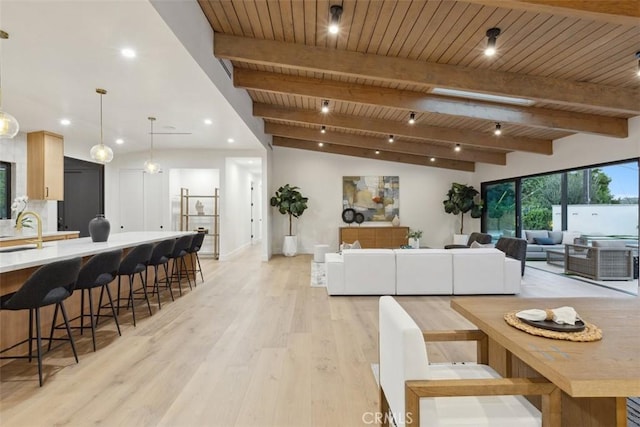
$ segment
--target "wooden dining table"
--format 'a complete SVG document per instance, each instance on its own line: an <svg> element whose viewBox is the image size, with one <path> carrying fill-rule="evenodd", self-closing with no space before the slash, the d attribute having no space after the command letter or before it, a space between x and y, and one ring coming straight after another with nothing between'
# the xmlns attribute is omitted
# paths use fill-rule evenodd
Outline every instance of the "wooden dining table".
<svg viewBox="0 0 640 427"><path fill-rule="evenodd" d="M627 397L640 396L640 298L528 298L506 297L462 297L451 300L451 307L488 335L489 347L489 364L505 377L544 377L562 390L562 426L591 427L610 427L627 426ZM576 342L535 336L511 326L504 319L504 313L534 308L551 309L562 306L572 306L584 321L595 325L602 330L603 339L591 342ZM530 398L535 404L539 404L535 398Z"/></svg>

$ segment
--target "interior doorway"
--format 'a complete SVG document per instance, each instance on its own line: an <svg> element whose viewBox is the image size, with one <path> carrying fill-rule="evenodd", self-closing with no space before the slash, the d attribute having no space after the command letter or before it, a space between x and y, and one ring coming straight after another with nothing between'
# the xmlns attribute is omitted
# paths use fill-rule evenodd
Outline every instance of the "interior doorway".
<svg viewBox="0 0 640 427"><path fill-rule="evenodd" d="M79 237L89 237L88 227L89 221L100 213L104 213L104 166L95 163L64 157L64 200L58 202L58 231L65 231L71 230L80 232Z"/></svg>

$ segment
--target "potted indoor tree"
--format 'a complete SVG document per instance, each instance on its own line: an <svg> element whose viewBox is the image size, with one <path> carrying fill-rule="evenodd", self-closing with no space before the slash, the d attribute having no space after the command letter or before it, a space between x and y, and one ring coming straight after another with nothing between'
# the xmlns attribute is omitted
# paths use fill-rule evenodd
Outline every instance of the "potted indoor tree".
<svg viewBox="0 0 640 427"><path fill-rule="evenodd" d="M454 244L467 244L467 236L463 234L464 222L464 214L469 212L472 218L479 218L482 214L482 201L479 196L479 192L472 186L453 182L447 194L447 199L443 201L444 209L446 213L460 215L460 232L458 236L454 235Z"/></svg>
<svg viewBox="0 0 640 427"><path fill-rule="evenodd" d="M303 196L300 192L298 187L287 184L278 189L270 200L271 207L277 207L279 212L284 215L288 215L289 223L289 234L284 236L283 253L286 256L295 256L297 252L297 239L292 232L292 226L293 218L299 218L307 208L307 204L308 198Z"/></svg>

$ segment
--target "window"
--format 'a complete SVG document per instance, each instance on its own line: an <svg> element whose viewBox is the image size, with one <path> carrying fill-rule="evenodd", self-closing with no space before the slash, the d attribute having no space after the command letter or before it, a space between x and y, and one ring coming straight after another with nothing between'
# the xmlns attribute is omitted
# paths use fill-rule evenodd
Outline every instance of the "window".
<svg viewBox="0 0 640 427"><path fill-rule="evenodd" d="M11 164L6 162L0 162L0 219L7 219L11 218Z"/></svg>
<svg viewBox="0 0 640 427"><path fill-rule="evenodd" d="M628 160L536 175L482 183L482 194L485 205L483 211L482 230L491 234L494 239L511 235L522 236L523 230L562 230L577 231L586 236L605 236L637 239L639 218L639 185L640 175L638 159Z"/></svg>

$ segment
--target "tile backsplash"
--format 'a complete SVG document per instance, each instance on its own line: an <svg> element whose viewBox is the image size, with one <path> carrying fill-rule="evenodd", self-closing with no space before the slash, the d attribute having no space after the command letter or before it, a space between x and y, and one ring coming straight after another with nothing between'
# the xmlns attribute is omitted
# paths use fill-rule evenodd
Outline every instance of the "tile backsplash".
<svg viewBox="0 0 640 427"><path fill-rule="evenodd" d="M21 132L12 139L0 139L0 161L12 163L12 178L11 201L16 197L26 195L27 165L27 137L25 133ZM42 218L44 232L57 230L57 201L31 200L28 201L27 209L38 213ZM12 213L12 219L0 220L0 235L15 235L15 213ZM32 230L25 230L23 234L30 234Z"/></svg>

